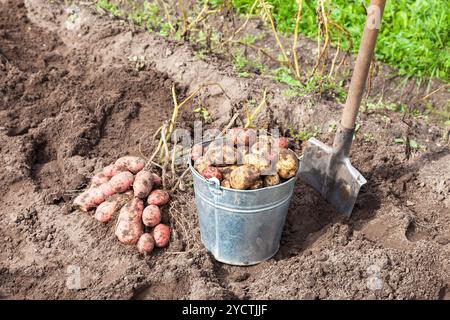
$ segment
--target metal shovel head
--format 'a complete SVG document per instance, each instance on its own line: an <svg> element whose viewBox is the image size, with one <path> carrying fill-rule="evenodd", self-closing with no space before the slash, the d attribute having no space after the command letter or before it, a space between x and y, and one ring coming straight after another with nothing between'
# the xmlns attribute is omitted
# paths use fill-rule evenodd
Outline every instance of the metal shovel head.
<svg viewBox="0 0 450 320"><path fill-rule="evenodd" d="M328 146L314 138L309 138L302 160L300 163L299 176L299 180L311 186L323 195L323 197L336 208L339 212L350 216L357 198L360 189L367 181L358 170L353 167L348 157L340 156L334 152L333 148Z"/></svg>

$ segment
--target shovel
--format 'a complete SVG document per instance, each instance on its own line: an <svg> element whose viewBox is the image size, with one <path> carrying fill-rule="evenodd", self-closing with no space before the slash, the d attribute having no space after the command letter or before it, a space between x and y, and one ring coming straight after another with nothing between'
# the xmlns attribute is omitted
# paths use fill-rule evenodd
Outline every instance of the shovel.
<svg viewBox="0 0 450 320"><path fill-rule="evenodd" d="M299 180L313 187L330 203L341 213L350 216L360 189L367 181L356 168L351 165L349 154L355 130L355 123L369 70L386 0L372 0L370 5L367 9L367 16L363 34L350 85L340 124L337 130L332 147L328 146L313 137L308 140L299 169Z"/></svg>

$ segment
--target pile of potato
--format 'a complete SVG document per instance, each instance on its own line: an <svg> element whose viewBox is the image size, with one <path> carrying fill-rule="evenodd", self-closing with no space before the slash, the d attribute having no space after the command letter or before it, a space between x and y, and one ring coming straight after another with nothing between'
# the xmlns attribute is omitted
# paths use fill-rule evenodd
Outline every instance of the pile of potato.
<svg viewBox="0 0 450 320"><path fill-rule="evenodd" d="M299 163L298 159L294 152L289 149L289 142L287 138L283 137L276 138L266 135L262 135L256 138L256 133L253 129L233 128L228 133L224 139L216 140L212 142L205 148L200 144L194 145L191 152L191 157L194 163L195 170L206 179L217 178L221 183L221 187L242 190L252 190L276 185L293 177L297 174Z"/></svg>
<svg viewBox="0 0 450 320"><path fill-rule="evenodd" d="M160 207L168 203L169 195L167 191L154 188L161 185L161 179L158 175L144 169L145 160L134 156L126 156L118 159L115 163L104 168L92 178L90 187L74 199L74 204L84 211L88 211L95 208L94 218L103 223L109 222L116 212L120 210L115 228L115 234L121 243L129 245L136 245L139 252L145 254L150 254L155 247L165 247L169 244L170 232L169 226L161 223L161 214Z"/></svg>

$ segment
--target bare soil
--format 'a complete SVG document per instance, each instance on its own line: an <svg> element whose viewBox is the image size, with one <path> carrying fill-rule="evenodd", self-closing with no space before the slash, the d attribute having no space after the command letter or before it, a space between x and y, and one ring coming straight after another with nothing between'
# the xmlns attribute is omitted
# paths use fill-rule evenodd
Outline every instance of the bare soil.
<svg viewBox="0 0 450 320"><path fill-rule="evenodd" d="M307 97L287 99L280 94L283 86L262 78L244 79L235 76L230 66L217 59L198 60L190 46L149 34L123 22L98 15L88 7L72 7L41 0L0 0L0 297L4 299L278 299L450 299L450 147L442 138L442 129L421 118L413 119L409 131L423 149L413 150L408 158L404 145L394 144L394 138L405 134L408 127L397 113L379 110L359 117L361 127L354 142L351 161L369 181L361 191L352 216L348 220L338 215L320 196L307 186L297 184L282 238L280 251L272 259L252 267L236 267L219 263L201 246L192 190L174 193L174 208L163 208L163 219L174 228L170 247L147 257L140 256L134 248L121 245L113 235L114 222L101 226L91 215L72 209L71 201L96 170L125 154L139 154L139 141L144 134L149 137L172 113L171 88L175 85L180 98L203 82L220 82L231 99L226 98L216 88L205 91L199 100L214 116L212 127L223 127L248 98L260 99L263 87L269 91L268 106L258 120L260 126L303 129L317 126L321 129L320 140L331 144L333 133L328 130L331 124L338 121L341 105L329 100L314 100ZM171 220L171 209L180 213L189 228L187 233ZM81 276L81 288L75 290L70 285L72 271L78 268ZM132 56L145 56L144 68L137 68ZM142 142L143 154L151 154L150 137ZM189 128L191 119L187 111L179 125ZM301 153L302 144L297 142L295 148ZM364 134L370 133L374 139L364 139Z"/></svg>

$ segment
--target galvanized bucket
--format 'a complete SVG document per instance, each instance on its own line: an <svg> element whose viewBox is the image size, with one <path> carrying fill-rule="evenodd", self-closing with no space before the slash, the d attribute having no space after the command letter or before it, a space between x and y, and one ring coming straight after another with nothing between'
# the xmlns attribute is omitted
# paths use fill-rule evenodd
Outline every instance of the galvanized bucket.
<svg viewBox="0 0 450 320"><path fill-rule="evenodd" d="M192 167L192 161L188 161L193 177L195 195L200 227L201 241L213 255L215 259L221 262L233 265L253 265L269 259L278 251L281 235L287 214L289 205L294 188L296 176L278 185L254 190L238 190L221 187L218 180L206 180Z"/></svg>

